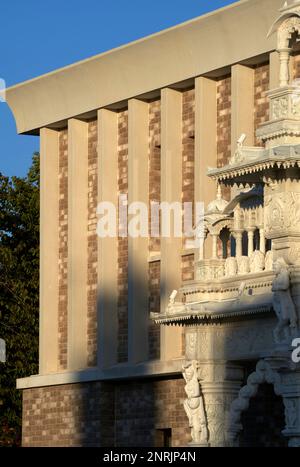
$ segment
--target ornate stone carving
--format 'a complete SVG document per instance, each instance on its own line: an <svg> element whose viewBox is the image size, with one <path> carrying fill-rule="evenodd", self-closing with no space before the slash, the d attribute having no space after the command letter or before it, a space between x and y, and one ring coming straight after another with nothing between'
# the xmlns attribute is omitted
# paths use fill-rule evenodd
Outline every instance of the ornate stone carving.
<svg viewBox="0 0 300 467"><path fill-rule="evenodd" d="M228 258L227 258L225 262L225 277L232 277L236 276L238 267L236 258L232 257Z"/></svg>
<svg viewBox="0 0 300 467"><path fill-rule="evenodd" d="M197 375L197 361L192 361L192 362L183 367L183 375L186 382L185 391L187 395L187 398L184 403L184 408L188 417L191 430L192 439L194 444L204 444L208 442L208 436L207 421L204 406L203 397Z"/></svg>
<svg viewBox="0 0 300 467"><path fill-rule="evenodd" d="M296 400L286 398L284 401L285 410L285 414L287 429L292 429L296 427L297 423L297 405Z"/></svg>
<svg viewBox="0 0 300 467"><path fill-rule="evenodd" d="M265 258L265 270L269 271L273 271L274 254L272 250L271 250L267 252Z"/></svg>
<svg viewBox="0 0 300 467"><path fill-rule="evenodd" d="M294 16L285 20L280 26L278 30L278 50L285 49L289 49L290 47L290 41L292 37L292 35L297 31L299 35L300 27L300 19L298 16Z"/></svg>
<svg viewBox="0 0 300 467"><path fill-rule="evenodd" d="M297 316L295 306L292 299L290 291L290 276L287 264L286 263L283 258L279 258L274 264L274 271L276 275L272 285L273 297L273 307L278 319L278 323L276 328L274 331L274 336L276 343L290 343L291 338L297 329Z"/></svg>
<svg viewBox="0 0 300 467"><path fill-rule="evenodd" d="M289 104L287 95L273 100L272 105L271 117L276 120L277 119L284 118L288 116L288 110Z"/></svg>
<svg viewBox="0 0 300 467"><path fill-rule="evenodd" d="M258 273L263 271L265 267L265 256L261 251L255 250L257 251L254 251L250 258L250 272L253 273Z"/></svg>
<svg viewBox="0 0 300 467"><path fill-rule="evenodd" d="M272 236L274 233L289 230L298 231L300 228L300 193L286 192L265 196L265 227L266 235Z"/></svg>
<svg viewBox="0 0 300 467"><path fill-rule="evenodd" d="M249 273L250 269L249 257L245 256L241 256L237 258L238 270L238 274L240 275L244 275Z"/></svg>
<svg viewBox="0 0 300 467"><path fill-rule="evenodd" d="M197 355L197 333L195 332L190 332L186 334L186 357L188 360L192 360L196 359Z"/></svg>

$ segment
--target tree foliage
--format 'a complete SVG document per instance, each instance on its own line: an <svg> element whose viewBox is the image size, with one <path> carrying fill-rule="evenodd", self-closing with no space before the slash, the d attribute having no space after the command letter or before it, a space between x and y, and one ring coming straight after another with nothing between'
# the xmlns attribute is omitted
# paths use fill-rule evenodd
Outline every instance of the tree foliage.
<svg viewBox="0 0 300 467"><path fill-rule="evenodd" d="M21 434L21 413L22 407L21 392L16 389L16 379L38 373L38 338L39 282L39 155L34 153L32 166L25 178L7 177L0 174L0 337L6 341L7 363L0 363L0 446L20 446Z"/></svg>

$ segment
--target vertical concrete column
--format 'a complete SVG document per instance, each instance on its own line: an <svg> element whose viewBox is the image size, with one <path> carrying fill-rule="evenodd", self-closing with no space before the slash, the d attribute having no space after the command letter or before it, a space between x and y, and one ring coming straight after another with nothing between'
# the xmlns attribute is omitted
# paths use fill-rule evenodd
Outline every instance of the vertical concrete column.
<svg viewBox="0 0 300 467"><path fill-rule="evenodd" d="M59 241L59 132L44 127L40 132L40 246L40 337L39 350L40 374L45 374L57 371L58 365L58 287Z"/></svg>
<svg viewBox="0 0 300 467"><path fill-rule="evenodd" d="M69 119L69 148L68 157L69 175L68 198L69 207L68 246L68 369L71 370L85 368L87 364L87 262L88 258L87 247L87 216L88 194L88 124L79 120L73 119Z"/></svg>
<svg viewBox="0 0 300 467"><path fill-rule="evenodd" d="M128 201L129 205L128 216L129 225L128 240L128 359L131 364L147 360L148 356L148 325L149 321L148 310L148 227L144 233L141 223L132 220L137 216L141 217L143 213L148 224L149 182L148 172L149 144L149 114L148 103L135 99L128 101ZM130 226L132 221L139 231L133 238ZM139 203L134 206L132 203Z"/></svg>
<svg viewBox="0 0 300 467"><path fill-rule="evenodd" d="M166 88L161 91L161 202L166 202L170 203L181 202L182 190L182 97L181 93L171 89ZM173 221L171 224L171 236L168 238L161 237L161 311L164 312L168 304L169 297L173 290L178 290L181 285L181 260L182 239L174 237ZM178 327L161 326L161 360L166 361L180 356L182 345L182 329Z"/></svg>
<svg viewBox="0 0 300 467"><path fill-rule="evenodd" d="M217 137L216 133L217 129L217 86L215 81L204 77L195 78L195 176L195 202L204 202L206 207L208 203L215 199L216 193L216 183L206 176L208 167L217 167Z"/></svg>
<svg viewBox="0 0 300 467"><path fill-rule="evenodd" d="M197 202L203 202L206 208L209 203L216 198L216 183L206 176L208 167L217 167L217 85L216 81L203 77L195 78L195 161L194 174L195 198L194 196L195 207ZM205 242L205 250L199 252L198 256L195 254L195 261L209 257L212 250L211 238L209 235Z"/></svg>
<svg viewBox="0 0 300 467"><path fill-rule="evenodd" d="M117 224L116 231L110 236L102 237L98 236L98 297L97 301L98 317L98 367L103 368L110 367L117 363L118 309L117 310L118 294L118 265L117 267L118 256ZM118 188L117 184L118 176L118 113L108 110L102 109L98 111L98 202L111 203L115 208L114 216L116 221L118 208ZM107 212L100 213L107 216Z"/></svg>
<svg viewBox="0 0 300 467"><path fill-rule="evenodd" d="M232 66L232 92L231 135L232 154L236 153L237 141L242 133L246 134L247 137L245 145L249 146L253 146L254 142L254 70L251 68L239 64Z"/></svg>

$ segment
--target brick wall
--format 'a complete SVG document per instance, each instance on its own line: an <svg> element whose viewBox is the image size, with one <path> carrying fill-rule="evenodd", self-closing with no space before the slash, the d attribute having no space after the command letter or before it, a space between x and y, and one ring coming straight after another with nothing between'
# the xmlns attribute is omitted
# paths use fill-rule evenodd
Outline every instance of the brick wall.
<svg viewBox="0 0 300 467"><path fill-rule="evenodd" d="M97 173L97 157L98 129L97 120L89 122L88 129L89 134L88 138L88 233L88 273L87 296L88 314L87 318L88 348L88 366L95 366L97 363L97 268L97 255L98 251L97 246L97 236L96 232L97 224L97 198L98 194Z"/></svg>
<svg viewBox="0 0 300 467"><path fill-rule="evenodd" d="M118 362L126 362L128 358L128 295L128 239L119 237L118 242ZM119 135L118 136L118 194L128 194L128 110L119 113L118 128Z"/></svg>
<svg viewBox="0 0 300 467"><path fill-rule="evenodd" d="M194 154L195 142L194 135L195 137L195 90L191 89L182 93L182 117L183 121L182 132L182 203L194 203L194 166L195 158ZM181 266L182 276L182 281L194 279L194 255L190 255L187 257L183 257ZM185 238L183 238L183 249L185 246Z"/></svg>
<svg viewBox="0 0 300 467"><path fill-rule="evenodd" d="M266 122L269 118L269 102L267 97L265 93L269 90L270 78L270 70L269 63L267 63L256 67L254 73L254 126L255 132L261 123ZM255 136L255 145L261 145L261 143Z"/></svg>
<svg viewBox="0 0 300 467"><path fill-rule="evenodd" d="M57 386L23 390L23 447L39 447L102 446L107 447L120 446L137 447L154 445L155 429L172 428L173 447L186 446L190 439L190 432L187 418L182 405L182 401L185 397L184 390L184 382L181 378L171 380L131 382L105 383L100 382Z"/></svg>
<svg viewBox="0 0 300 467"><path fill-rule="evenodd" d="M123 383L119 383L116 388L116 397L115 401L116 411L116 435L117 445L121 447L148 447L154 446L155 430L172 428L172 447L184 447L191 441L190 436L190 430L188 426L188 421L182 403L185 398L184 387L184 379L179 379L164 380L154 382L148 381Z"/></svg>
<svg viewBox="0 0 300 467"><path fill-rule="evenodd" d="M152 312L156 312L156 313L160 311L160 261L149 262L149 314ZM160 326L149 320L149 359L151 360L160 358Z"/></svg>
<svg viewBox="0 0 300 467"><path fill-rule="evenodd" d="M218 167L222 167L228 163L231 156L231 77L226 77L219 80L217 84L217 157Z"/></svg>
<svg viewBox="0 0 300 467"><path fill-rule="evenodd" d="M59 279L59 293L58 316L58 368L61 370L66 369L67 365L67 316L68 294L67 284L68 272L67 268L68 254L68 131L64 130L60 132L59 141Z"/></svg>
<svg viewBox="0 0 300 467"><path fill-rule="evenodd" d="M113 409L113 397L111 397L112 388L110 383L103 384L96 382L93 383L78 384L23 390L23 426L22 443L24 447L38 447L103 446L112 446L114 442Z"/></svg>
<svg viewBox="0 0 300 467"><path fill-rule="evenodd" d="M161 101L157 100L149 103L149 221L151 218L151 202L160 202L161 198L161 113ZM160 260L149 264L148 280L149 296L149 313L160 311ZM149 359L160 359L160 327L149 319ZM149 252L160 254L160 238L153 238L149 237ZM149 223L149 231L151 235L151 224Z"/></svg>

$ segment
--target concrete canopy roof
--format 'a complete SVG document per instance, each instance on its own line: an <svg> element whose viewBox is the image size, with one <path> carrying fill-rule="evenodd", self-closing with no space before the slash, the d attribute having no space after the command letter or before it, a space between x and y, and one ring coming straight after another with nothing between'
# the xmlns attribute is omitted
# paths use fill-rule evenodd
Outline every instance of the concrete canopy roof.
<svg viewBox="0 0 300 467"><path fill-rule="evenodd" d="M19 133L37 133L40 128L47 126L61 126L68 118L84 116L100 108L107 107L134 97L142 96L153 91L182 82L195 77L215 73L216 70L224 70L234 63L251 61L251 58L265 55L276 48L276 35L266 38L271 25L278 16L278 11L282 4L282 0L242 0L231 5L143 39L31 80L11 87L7 89L7 101L14 115Z"/></svg>

